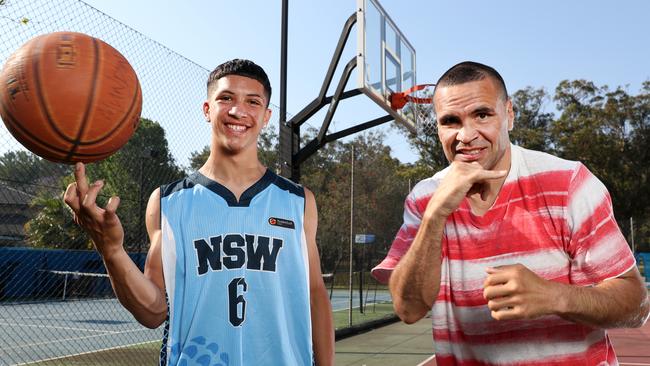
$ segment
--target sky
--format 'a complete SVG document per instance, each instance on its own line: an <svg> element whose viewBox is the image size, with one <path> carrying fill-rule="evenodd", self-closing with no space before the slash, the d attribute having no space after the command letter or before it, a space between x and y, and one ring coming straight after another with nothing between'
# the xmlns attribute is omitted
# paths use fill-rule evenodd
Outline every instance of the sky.
<svg viewBox="0 0 650 366"><path fill-rule="evenodd" d="M417 83L433 82L449 67L461 61L473 60L495 67L503 76L510 92L530 86L552 93L562 79L588 79L597 85L622 86L633 94L638 92L643 81L650 79L649 21L650 2L641 0L542 1L420 0L380 0L381 4L417 52ZM207 69L233 58L248 58L263 66L269 75L275 91L270 101L279 106L281 0L248 0L244 1L202 0L173 1L165 0L82 0L86 3ZM297 113L317 96L344 23L356 9L356 0L289 0L287 108L290 113ZM386 114L378 107L359 96L345 101L335 116L333 129L340 129ZM405 138L393 129L383 127L395 156L405 163L417 160L415 152L410 150ZM356 52L356 29L353 29L338 72ZM308 122L313 126L320 126L323 111ZM553 102L549 99L547 109L553 109Z"/></svg>

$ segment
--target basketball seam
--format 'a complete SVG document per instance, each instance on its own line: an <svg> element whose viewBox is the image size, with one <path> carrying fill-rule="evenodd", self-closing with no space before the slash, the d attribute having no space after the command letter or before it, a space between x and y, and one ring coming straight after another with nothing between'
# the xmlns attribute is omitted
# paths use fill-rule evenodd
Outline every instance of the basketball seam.
<svg viewBox="0 0 650 366"><path fill-rule="evenodd" d="M70 160L75 153L79 146L80 141L83 134L88 123L88 118L90 114L91 109L94 104L97 86L97 80L99 72L99 63L100 59L98 42L96 38L91 38L94 49L94 65L92 81L92 87L89 98L88 97L86 108L82 122L76 137L66 159Z"/></svg>
<svg viewBox="0 0 650 366"><path fill-rule="evenodd" d="M107 132L102 136L99 137L94 140L85 141L83 142L79 142L79 145L83 146L86 145L90 145L101 141L109 137L122 127L123 124L128 120L137 104L138 95L140 91L140 87L139 82L136 75L136 87L134 95L132 99L131 105L128 110L117 125L112 129Z"/></svg>
<svg viewBox="0 0 650 366"><path fill-rule="evenodd" d="M20 131L24 135L28 137L36 143L42 145L38 147L44 147L54 151L55 152L60 152L64 154L68 153L68 151L57 146L51 145L39 138L34 135L28 130L24 128L8 109L8 107L3 100L2 105L7 117L11 123L11 127L15 128ZM77 156L95 157L107 154L105 151L101 153L76 153ZM109 153L115 152L114 150Z"/></svg>
<svg viewBox="0 0 650 366"><path fill-rule="evenodd" d="M40 64L40 59L37 57L33 57L32 65L33 71L33 78L35 85L36 94L36 98L41 107L42 112L44 113L47 121L50 126L59 136L61 138L65 141L70 143L74 143L74 141L65 135L58 127L50 114L48 107L45 102L45 99L42 92L42 85L41 85L39 68ZM33 53L36 54L43 47L43 43L46 38L41 38L38 42L34 48Z"/></svg>

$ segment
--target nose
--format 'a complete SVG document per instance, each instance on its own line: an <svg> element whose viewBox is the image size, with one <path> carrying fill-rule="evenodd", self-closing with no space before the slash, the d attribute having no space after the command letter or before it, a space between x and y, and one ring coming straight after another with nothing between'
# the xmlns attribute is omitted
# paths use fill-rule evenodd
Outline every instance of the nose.
<svg viewBox="0 0 650 366"><path fill-rule="evenodd" d="M472 126L471 123L463 123L462 127L460 129L457 134L456 139L457 140L465 144L469 143L478 137L478 133L477 129Z"/></svg>
<svg viewBox="0 0 650 366"><path fill-rule="evenodd" d="M241 106L237 103L236 103L232 105L228 112L229 116L230 116L237 119L242 118L245 114Z"/></svg>

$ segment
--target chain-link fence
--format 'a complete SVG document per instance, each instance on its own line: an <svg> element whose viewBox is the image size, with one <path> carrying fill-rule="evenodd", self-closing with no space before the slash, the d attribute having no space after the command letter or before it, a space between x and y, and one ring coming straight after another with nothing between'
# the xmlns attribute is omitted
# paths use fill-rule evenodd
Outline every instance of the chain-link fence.
<svg viewBox="0 0 650 366"><path fill-rule="evenodd" d="M88 237L70 220L70 215L61 198L66 185L71 182L72 167L43 160L29 152L14 139L4 125L0 123L0 327L0 365L131 365L154 364L158 359L162 329L151 330L140 325L116 300L101 259L93 250ZM178 179L196 167L205 146L209 144L210 129L202 115L201 106L205 98L205 84L209 71L88 5L78 0L0 0L0 65L24 43L35 36L56 31L71 31L85 33L103 40L121 52L136 70L143 92L142 123L127 145L110 158L87 166L89 178L106 180L100 205L111 195L120 195L120 217L125 228L125 245L135 263L143 269L148 244L144 226L144 213L149 193L162 184ZM383 250L368 250L366 255L356 257L350 270L346 244L335 243L336 252L323 267L327 273L324 278L330 292L338 330L344 330L362 323L393 316L388 292L369 277L368 270L383 255L390 238L382 238ZM277 130L278 107L272 105L274 119L268 124ZM353 278L352 297L353 317L347 310L350 304L350 278ZM355 255L365 252L357 245ZM313 187L318 197L320 187Z"/></svg>

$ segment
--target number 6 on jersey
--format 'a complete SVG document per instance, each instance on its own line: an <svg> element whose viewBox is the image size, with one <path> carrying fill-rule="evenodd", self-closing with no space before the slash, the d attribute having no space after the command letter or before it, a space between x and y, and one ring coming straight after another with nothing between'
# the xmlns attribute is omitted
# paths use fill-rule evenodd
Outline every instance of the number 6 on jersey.
<svg viewBox="0 0 650 366"><path fill-rule="evenodd" d="M247 284L244 278L238 277L240 278L234 278L230 283L228 287L229 297L229 319L232 325L237 327L241 325L245 318L246 302L242 294L238 296L238 289L241 284L243 294L247 291ZM241 303L241 315L239 315L238 306Z"/></svg>

